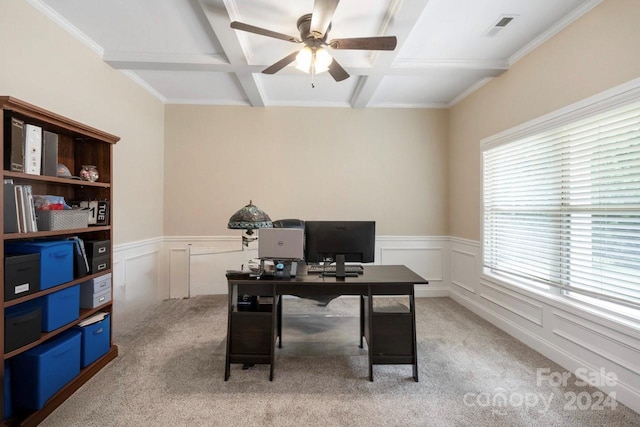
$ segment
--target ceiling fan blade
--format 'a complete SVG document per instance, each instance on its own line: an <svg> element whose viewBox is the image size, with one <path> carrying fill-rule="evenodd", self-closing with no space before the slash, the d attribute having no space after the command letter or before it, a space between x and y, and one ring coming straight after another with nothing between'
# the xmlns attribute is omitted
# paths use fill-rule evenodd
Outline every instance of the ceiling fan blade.
<svg viewBox="0 0 640 427"><path fill-rule="evenodd" d="M337 82L344 80L350 77L349 75L339 63L334 58L330 65L329 66L328 72L334 79Z"/></svg>
<svg viewBox="0 0 640 427"><path fill-rule="evenodd" d="M340 0L315 0L310 27L310 31L316 38L323 38L333 18L334 14Z"/></svg>
<svg viewBox="0 0 640 427"><path fill-rule="evenodd" d="M344 39L333 39L327 44L334 49L347 49L370 50L387 50L389 51L394 50L397 44L397 38L394 36L383 36L379 37L348 38Z"/></svg>
<svg viewBox="0 0 640 427"><path fill-rule="evenodd" d="M295 37L280 33L247 24L238 21L234 21L230 23L231 28L265 36L283 40L296 43L301 43L301 40Z"/></svg>
<svg viewBox="0 0 640 427"><path fill-rule="evenodd" d="M291 63L296 60L296 57L299 51L295 51L267 68L262 71L262 73L267 74L274 74L282 69Z"/></svg>

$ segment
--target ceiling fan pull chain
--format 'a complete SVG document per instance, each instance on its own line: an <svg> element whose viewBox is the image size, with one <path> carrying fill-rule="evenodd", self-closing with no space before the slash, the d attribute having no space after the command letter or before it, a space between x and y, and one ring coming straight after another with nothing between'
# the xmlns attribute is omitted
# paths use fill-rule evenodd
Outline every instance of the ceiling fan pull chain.
<svg viewBox="0 0 640 427"><path fill-rule="evenodd" d="M316 67L316 48L312 49L312 58L310 66L311 82L311 87L315 89L314 79L315 81Z"/></svg>

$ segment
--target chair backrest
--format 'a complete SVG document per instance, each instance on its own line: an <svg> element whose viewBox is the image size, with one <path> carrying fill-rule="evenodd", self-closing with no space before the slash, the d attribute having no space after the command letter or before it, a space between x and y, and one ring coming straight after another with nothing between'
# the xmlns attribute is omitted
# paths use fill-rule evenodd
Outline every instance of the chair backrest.
<svg viewBox="0 0 640 427"><path fill-rule="evenodd" d="M281 220L272 221L273 227L276 228L296 228L303 229L305 228L305 224L304 220L296 219L279 219Z"/></svg>

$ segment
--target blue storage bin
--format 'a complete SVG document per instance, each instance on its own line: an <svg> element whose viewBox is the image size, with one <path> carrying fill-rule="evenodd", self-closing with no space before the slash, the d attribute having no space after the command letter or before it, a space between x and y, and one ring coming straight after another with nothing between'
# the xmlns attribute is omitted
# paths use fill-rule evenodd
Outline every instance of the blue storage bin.
<svg viewBox="0 0 640 427"><path fill-rule="evenodd" d="M12 359L13 393L13 409L18 410L40 410L52 396L80 373L81 341L81 335L79 331L69 330L42 344L16 356Z"/></svg>
<svg viewBox="0 0 640 427"><path fill-rule="evenodd" d="M8 360L4 362L5 369L4 367L4 410L3 419L6 419L12 416L12 409L11 386L11 370L9 361Z"/></svg>
<svg viewBox="0 0 640 427"><path fill-rule="evenodd" d="M76 320L79 318L80 308L80 285L76 285L38 298L42 309L42 331L49 332Z"/></svg>
<svg viewBox="0 0 640 427"><path fill-rule="evenodd" d="M43 290L74 280L73 272L73 242L66 240L56 240L54 241L16 242L10 242L5 244L5 253L40 253L40 289Z"/></svg>
<svg viewBox="0 0 640 427"><path fill-rule="evenodd" d="M82 335L81 344L81 367L84 368L86 367L108 352L110 347L110 315L107 314L103 320L83 327L77 326L72 329L80 331Z"/></svg>

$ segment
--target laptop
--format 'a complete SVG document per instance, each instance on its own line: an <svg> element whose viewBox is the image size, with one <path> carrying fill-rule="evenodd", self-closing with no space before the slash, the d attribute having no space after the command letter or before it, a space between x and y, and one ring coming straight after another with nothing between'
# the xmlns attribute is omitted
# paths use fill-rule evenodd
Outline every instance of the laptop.
<svg viewBox="0 0 640 427"><path fill-rule="evenodd" d="M262 259L289 260L298 260L303 258L304 251L303 247L304 243L304 230L291 228L259 228L258 249L258 257Z"/></svg>

